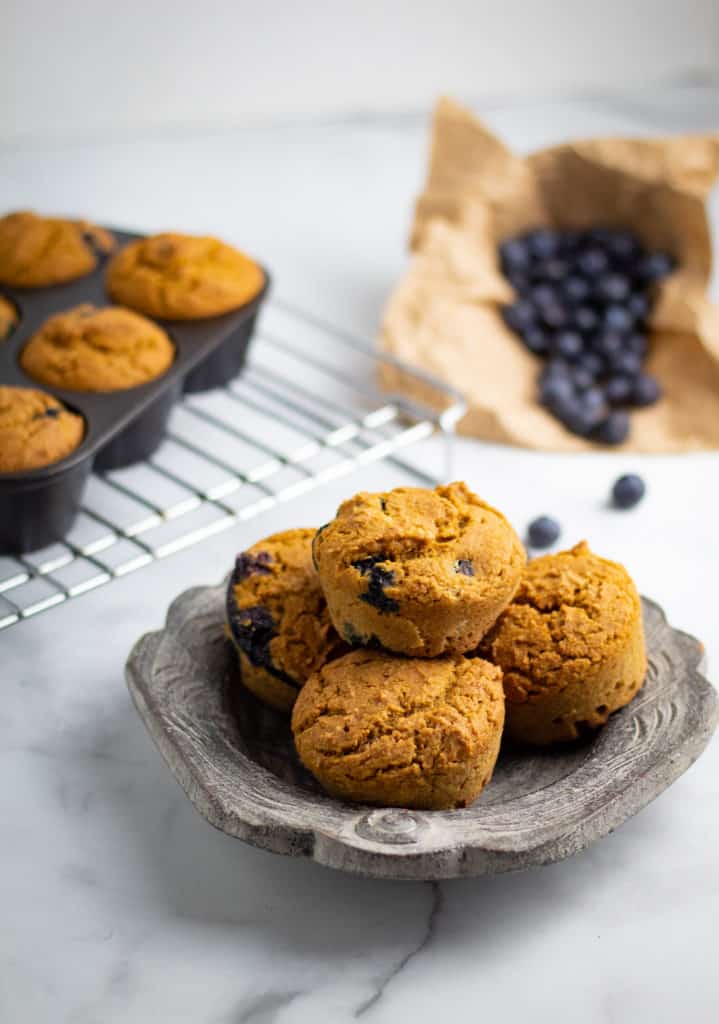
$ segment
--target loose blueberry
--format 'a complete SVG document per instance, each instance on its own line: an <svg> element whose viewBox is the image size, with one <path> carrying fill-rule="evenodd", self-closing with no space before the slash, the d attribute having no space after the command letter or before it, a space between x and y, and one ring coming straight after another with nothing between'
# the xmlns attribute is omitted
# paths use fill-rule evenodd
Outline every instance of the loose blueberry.
<svg viewBox="0 0 719 1024"><path fill-rule="evenodd" d="M616 375L611 377L605 382L604 389L605 395L608 402L613 405L621 405L626 404L630 401L634 386L634 381L630 378Z"/></svg>
<svg viewBox="0 0 719 1024"><path fill-rule="evenodd" d="M642 358L646 356L648 349L648 344L646 336L638 332L633 332L626 338L625 343L627 350L636 353Z"/></svg>
<svg viewBox="0 0 719 1024"><path fill-rule="evenodd" d="M558 304L558 298L556 289L550 285L545 283L533 285L529 292L529 298L535 307L541 310L544 307Z"/></svg>
<svg viewBox="0 0 719 1024"><path fill-rule="evenodd" d="M539 266L537 271L537 275L549 282L560 282L567 276L568 270L568 264L563 260L559 258L553 258L546 261Z"/></svg>
<svg viewBox="0 0 719 1024"><path fill-rule="evenodd" d="M641 501L645 494L646 490L645 484L641 477L635 474L626 474L617 479L612 488L612 497L613 503L617 508L626 509L634 507Z"/></svg>
<svg viewBox="0 0 719 1024"><path fill-rule="evenodd" d="M604 392L599 387L591 387L582 393L582 402L587 412L598 419L606 413L606 405Z"/></svg>
<svg viewBox="0 0 719 1024"><path fill-rule="evenodd" d="M579 361L580 366L595 378L600 376L604 372L605 366L604 360L598 353L591 351L584 352Z"/></svg>
<svg viewBox="0 0 719 1024"><path fill-rule="evenodd" d="M624 306L616 304L610 304L605 310L603 320L605 326L608 330L623 333L631 331L634 326L634 319L628 309Z"/></svg>
<svg viewBox="0 0 719 1024"><path fill-rule="evenodd" d="M550 375L543 380L540 386L540 399L542 404L552 409L561 408L564 403L573 398L574 394L574 387L571 379L568 376Z"/></svg>
<svg viewBox="0 0 719 1024"><path fill-rule="evenodd" d="M588 370L584 365L584 359L576 367L572 374L572 380L577 391L585 391L591 388L595 383L595 375Z"/></svg>
<svg viewBox="0 0 719 1024"><path fill-rule="evenodd" d="M630 424L628 414L622 410L615 410L608 415L596 429L594 435L597 440L608 445L617 445L622 443L628 437Z"/></svg>
<svg viewBox="0 0 719 1024"><path fill-rule="evenodd" d="M615 331L602 331L595 339L593 345L594 351L607 359L611 359L624 349L625 344L624 337Z"/></svg>
<svg viewBox="0 0 719 1024"><path fill-rule="evenodd" d="M589 284L583 277L575 275L570 275L562 282L561 289L563 295L570 303L581 303L590 297L591 289Z"/></svg>
<svg viewBox="0 0 719 1024"><path fill-rule="evenodd" d="M546 333L540 326L531 326L524 329L522 333L522 339L526 347L533 353L539 355L543 355L547 353L549 349L549 341Z"/></svg>
<svg viewBox="0 0 719 1024"><path fill-rule="evenodd" d="M621 262L629 262L637 259L641 253L641 246L635 235L628 231L611 231L606 242L606 246L612 256Z"/></svg>
<svg viewBox="0 0 719 1024"><path fill-rule="evenodd" d="M533 324L535 320L535 312L532 304L525 300L521 299L510 305L503 307L502 313L506 323L515 332L520 333L527 327Z"/></svg>
<svg viewBox="0 0 719 1024"><path fill-rule="evenodd" d="M589 334L596 330L599 324L599 318L595 310L588 306L581 306L574 310L572 317L572 323L575 328L583 334Z"/></svg>
<svg viewBox="0 0 719 1024"><path fill-rule="evenodd" d="M570 432L584 437L590 434L597 424L597 418L591 409L587 408L582 401L580 395L565 402L554 411L557 416Z"/></svg>
<svg viewBox="0 0 719 1024"><path fill-rule="evenodd" d="M531 279L528 273L520 270L507 269L505 274L515 290L520 295L524 295L531 288Z"/></svg>
<svg viewBox="0 0 719 1024"><path fill-rule="evenodd" d="M530 262L530 255L529 248L523 239L511 239L502 243L499 248L501 261L505 270L518 270L528 267Z"/></svg>
<svg viewBox="0 0 719 1024"><path fill-rule="evenodd" d="M554 519L548 516L540 516L530 523L528 529L528 539L530 547L541 549L549 547L557 541L561 533L561 528L559 523Z"/></svg>
<svg viewBox="0 0 719 1024"><path fill-rule="evenodd" d="M615 273L610 273L598 280L597 289L598 294L604 301L621 303L629 298L631 291L631 285L629 279L623 275Z"/></svg>
<svg viewBox="0 0 719 1024"><path fill-rule="evenodd" d="M653 404L661 397L661 388L656 379L646 374L642 374L636 379L632 396L632 404L639 406L648 406Z"/></svg>
<svg viewBox="0 0 719 1024"><path fill-rule="evenodd" d="M637 269L637 275L642 282L647 283L652 283L658 281L672 273L675 267L675 263L673 259L669 254L662 252L656 252L644 257L639 263Z"/></svg>
<svg viewBox="0 0 719 1024"><path fill-rule="evenodd" d="M646 295L641 292L635 292L629 296L626 302L627 308L637 322L642 322L646 320L650 311L650 304Z"/></svg>
<svg viewBox="0 0 719 1024"><path fill-rule="evenodd" d="M583 350L584 345L582 337L578 332L569 330L562 330L557 333L553 341L552 348L554 353L561 356L570 361L576 360Z"/></svg>
<svg viewBox="0 0 719 1024"><path fill-rule="evenodd" d="M553 257L559 251L560 245L560 238L558 233L551 229L546 229L542 228L531 232L526 237L526 241L530 252L536 259L543 260Z"/></svg>
<svg viewBox="0 0 719 1024"><path fill-rule="evenodd" d="M613 373L633 377L640 373L642 364L642 359L637 353L626 350L613 355L610 360L610 367Z"/></svg>
<svg viewBox="0 0 719 1024"><path fill-rule="evenodd" d="M580 252L577 258L577 266L581 273L589 277L595 278L606 272L609 268L610 262L606 252L602 249L596 246L591 246Z"/></svg>
<svg viewBox="0 0 719 1024"><path fill-rule="evenodd" d="M551 329L560 329L566 325L568 318L567 313L561 305L557 304L551 304L542 307L539 313L541 320L545 326Z"/></svg>

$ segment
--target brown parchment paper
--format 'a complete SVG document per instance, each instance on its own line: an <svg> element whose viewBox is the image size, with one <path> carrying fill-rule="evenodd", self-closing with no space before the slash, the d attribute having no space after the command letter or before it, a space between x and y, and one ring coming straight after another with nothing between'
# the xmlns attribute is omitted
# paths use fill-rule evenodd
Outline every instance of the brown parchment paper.
<svg viewBox="0 0 719 1024"><path fill-rule="evenodd" d="M719 312L706 295L711 269L711 240L705 200L719 172L719 136L680 136L656 139L595 139L548 148L524 157L515 154L470 113L446 98L436 107L426 188L417 201L411 237L412 256L408 270L391 297L384 314L379 341L381 348L447 381L466 396L470 408L460 425L460 431L489 440L549 450L596 450L596 444L570 434L536 402L536 381L540 360L528 353L503 321L498 308L513 298L513 288L500 272L497 243L527 229L549 224L569 228L612 226L633 229L647 248L671 251L679 268L662 286L652 317L648 370L659 378L665 395L654 407L632 411L632 431L624 450L661 452L719 448ZM432 393L394 368L383 369L382 385L431 403Z"/></svg>

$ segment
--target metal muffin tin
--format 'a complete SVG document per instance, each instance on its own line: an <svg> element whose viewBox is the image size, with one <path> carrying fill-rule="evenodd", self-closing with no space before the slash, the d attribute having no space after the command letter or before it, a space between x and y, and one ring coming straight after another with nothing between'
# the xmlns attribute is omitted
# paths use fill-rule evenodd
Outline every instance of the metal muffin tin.
<svg viewBox="0 0 719 1024"><path fill-rule="evenodd" d="M163 376L128 390L98 393L51 387L35 380L21 369L19 358L26 343L48 317L86 302L101 306L112 304L105 287L106 258L100 258L94 272L67 284L43 288L22 289L0 286L0 292L15 304L20 320L4 343L0 341L0 384L39 389L53 395L71 410L84 416L85 435L79 447L64 459L41 469L0 474L0 554L32 551L56 541L68 532L76 515L85 484L92 468L104 470L114 469L148 457L161 442L172 406L184 391L196 392L223 385L242 368L257 316L269 289L270 277L263 267L264 284L260 293L243 307L222 316L193 321L155 321L166 330L176 349L173 364ZM119 248L143 236L111 229Z"/></svg>

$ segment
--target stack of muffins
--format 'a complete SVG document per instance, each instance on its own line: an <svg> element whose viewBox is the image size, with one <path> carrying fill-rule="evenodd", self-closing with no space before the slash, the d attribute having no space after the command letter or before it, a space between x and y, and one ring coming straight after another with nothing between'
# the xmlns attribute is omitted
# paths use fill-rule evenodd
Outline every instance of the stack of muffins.
<svg viewBox="0 0 719 1024"><path fill-rule="evenodd" d="M69 391L112 392L136 387L164 375L175 360L175 348L167 332L150 318L177 321L205 319L236 310L258 294L265 283L261 267L238 250L214 238L165 233L130 243L113 256L106 273L107 294L117 305L98 307L85 303L50 316L22 349L19 363L28 376L42 385ZM96 271L101 256L111 253L116 244L112 233L88 222L48 217L25 211L0 217L0 285L21 289L35 289L68 283ZM84 437L84 421L44 391L0 385L0 473L29 470L53 464L76 450ZM18 314L13 303L0 294L0 343L17 325Z"/></svg>
<svg viewBox="0 0 719 1024"><path fill-rule="evenodd" d="M269 706L292 714L292 730L300 760L330 794L344 799L379 805L429 809L463 807L475 800L492 776L503 734L526 744L541 745L569 741L605 723L611 713L629 702L642 685L646 669L641 607L635 586L623 567L593 555L586 544L527 563L523 546L508 521L459 482L435 489L403 488L380 494L360 493L341 505L334 520L317 531L297 529L270 536L239 555L227 589L227 627L238 652L243 684Z"/></svg>

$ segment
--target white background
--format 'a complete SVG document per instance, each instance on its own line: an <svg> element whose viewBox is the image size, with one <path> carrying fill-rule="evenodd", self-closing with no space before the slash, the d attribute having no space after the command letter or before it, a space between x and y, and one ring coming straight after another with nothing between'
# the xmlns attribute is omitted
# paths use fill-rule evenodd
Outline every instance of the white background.
<svg viewBox="0 0 719 1024"><path fill-rule="evenodd" d="M719 5L713 0L425 0L200 0L3 0L0 27L0 138L120 133L133 126L220 122L270 115L424 109L439 92L485 100L616 90L686 76L713 74L719 69Z"/></svg>

